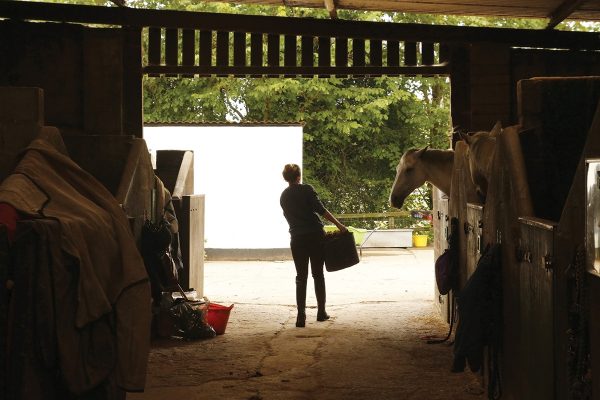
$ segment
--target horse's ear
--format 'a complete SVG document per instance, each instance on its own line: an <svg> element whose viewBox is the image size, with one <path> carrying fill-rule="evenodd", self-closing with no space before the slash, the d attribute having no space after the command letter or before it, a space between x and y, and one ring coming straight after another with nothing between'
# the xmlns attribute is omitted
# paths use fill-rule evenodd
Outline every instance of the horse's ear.
<svg viewBox="0 0 600 400"><path fill-rule="evenodd" d="M425 147L417 151L415 154L417 157L421 157L426 150L428 149L429 145L426 145Z"/></svg>
<svg viewBox="0 0 600 400"><path fill-rule="evenodd" d="M472 142L472 136L466 133L461 133L463 132L459 133L461 139L463 140L470 146Z"/></svg>
<svg viewBox="0 0 600 400"><path fill-rule="evenodd" d="M496 123L490 132L490 134L492 137L496 136L502 132L502 126L500 121L497 121Z"/></svg>

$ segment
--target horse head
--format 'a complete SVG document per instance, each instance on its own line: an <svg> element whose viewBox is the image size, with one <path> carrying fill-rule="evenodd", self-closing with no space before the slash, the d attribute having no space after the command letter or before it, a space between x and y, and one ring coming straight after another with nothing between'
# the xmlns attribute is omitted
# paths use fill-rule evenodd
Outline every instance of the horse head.
<svg viewBox="0 0 600 400"><path fill-rule="evenodd" d="M390 195L390 206L400 208L403 204L406 198L412 191L421 186L426 182L427 178L426 168L423 164L423 154L428 150L428 145L422 149L410 149L402 156L396 170L397 171Z"/></svg>
<svg viewBox="0 0 600 400"><path fill-rule="evenodd" d="M487 189L491 176L491 168L496 146L496 137L502 130L500 122L497 122L490 132L483 131L468 135L461 135L463 140L467 143L468 147L467 155L468 159L471 179L479 196L485 199L487 193Z"/></svg>

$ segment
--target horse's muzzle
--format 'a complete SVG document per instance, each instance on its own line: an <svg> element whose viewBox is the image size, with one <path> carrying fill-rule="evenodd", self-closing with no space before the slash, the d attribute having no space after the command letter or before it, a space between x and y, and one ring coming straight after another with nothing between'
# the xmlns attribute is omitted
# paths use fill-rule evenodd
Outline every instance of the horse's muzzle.
<svg viewBox="0 0 600 400"><path fill-rule="evenodd" d="M404 198L402 198L399 196L395 195L391 195L390 198L390 205L393 207L397 208L401 208L403 204L404 200Z"/></svg>

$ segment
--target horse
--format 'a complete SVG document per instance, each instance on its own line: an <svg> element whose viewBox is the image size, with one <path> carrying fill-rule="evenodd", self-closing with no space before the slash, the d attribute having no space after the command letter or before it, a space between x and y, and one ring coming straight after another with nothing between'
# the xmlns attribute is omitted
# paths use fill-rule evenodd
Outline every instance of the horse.
<svg viewBox="0 0 600 400"><path fill-rule="evenodd" d="M448 150L430 149L427 146L421 149L410 149L402 156L396 170L395 180L391 189L389 201L391 206L397 208L401 208L406 198L412 191L421 186L427 181L449 196L450 192L454 161L454 150Z"/></svg>
<svg viewBox="0 0 600 400"><path fill-rule="evenodd" d="M468 159L471 179L479 196L485 199L487 193L487 189L491 176L491 171L496 145L496 137L501 133L502 129L500 122L497 122L490 132L482 131L474 133L470 135L461 135L462 139L467 143L468 147L467 155Z"/></svg>

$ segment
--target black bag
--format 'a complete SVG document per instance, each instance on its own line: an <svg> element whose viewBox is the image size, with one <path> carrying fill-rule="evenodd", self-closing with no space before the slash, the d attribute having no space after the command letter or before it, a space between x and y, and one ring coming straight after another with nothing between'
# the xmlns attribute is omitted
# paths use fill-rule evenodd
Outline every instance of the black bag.
<svg viewBox="0 0 600 400"><path fill-rule="evenodd" d="M157 332L160 337L180 337L186 340L191 340L212 338L216 336L215 329L207 322L208 303L203 301L190 301L183 298L178 298L174 300L162 301L157 321Z"/></svg>
<svg viewBox="0 0 600 400"><path fill-rule="evenodd" d="M359 259L353 234L349 231L343 232L338 231L325 234L324 244L325 266L327 271L331 272L336 271L350 267L358 263Z"/></svg>
<svg viewBox="0 0 600 400"><path fill-rule="evenodd" d="M439 293L443 295L448 294L454 285L454 280L452 250L446 249L443 254L439 256L435 263L435 273L436 281Z"/></svg>

